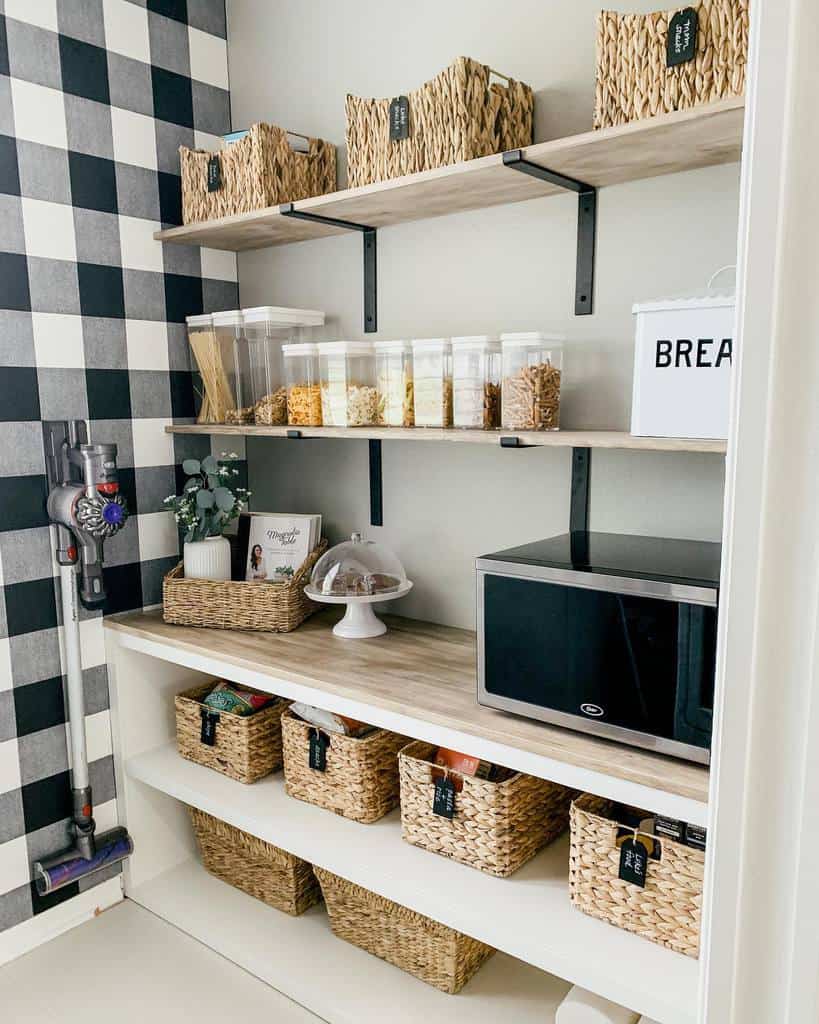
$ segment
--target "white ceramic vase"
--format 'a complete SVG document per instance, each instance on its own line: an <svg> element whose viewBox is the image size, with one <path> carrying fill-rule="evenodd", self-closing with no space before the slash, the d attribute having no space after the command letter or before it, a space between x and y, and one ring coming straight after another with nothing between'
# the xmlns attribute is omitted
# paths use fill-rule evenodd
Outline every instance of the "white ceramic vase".
<svg viewBox="0 0 819 1024"><path fill-rule="evenodd" d="M224 536L206 538L204 541L185 542L183 552L184 572L185 578L192 579L231 580L231 554L230 543Z"/></svg>

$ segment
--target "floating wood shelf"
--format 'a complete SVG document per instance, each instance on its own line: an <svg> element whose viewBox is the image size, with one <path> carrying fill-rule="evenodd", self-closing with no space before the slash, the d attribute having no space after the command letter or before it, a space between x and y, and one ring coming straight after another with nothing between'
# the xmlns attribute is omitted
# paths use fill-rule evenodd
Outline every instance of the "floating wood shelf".
<svg viewBox="0 0 819 1024"><path fill-rule="evenodd" d="M308 428L297 428L302 438L348 439L359 440L392 440L481 444L500 447L503 439L517 438L517 446L589 448L666 452L690 452L716 454L725 454L728 442L717 439L690 439L634 436L626 432L608 431L574 431L528 432L494 431L418 428L367 427L345 428L322 427ZM267 426L238 426L213 424L166 425L166 432L174 434L198 434L224 436L285 437L293 434L295 428Z"/></svg>

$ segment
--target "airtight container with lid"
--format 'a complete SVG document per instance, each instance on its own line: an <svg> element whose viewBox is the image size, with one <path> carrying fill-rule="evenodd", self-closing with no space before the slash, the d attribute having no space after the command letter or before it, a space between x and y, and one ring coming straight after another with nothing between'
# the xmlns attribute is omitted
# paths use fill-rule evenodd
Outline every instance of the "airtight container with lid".
<svg viewBox="0 0 819 1024"><path fill-rule="evenodd" d="M323 426L344 427L367 426L375 424L377 420L377 393L374 374L374 356L372 343L364 341L338 341L318 344L322 416Z"/></svg>
<svg viewBox="0 0 819 1024"><path fill-rule="evenodd" d="M214 396L214 422L232 424L245 424L254 422L252 387L247 341L244 332L244 322L242 311L238 309L213 313L212 319L216 343L217 357L212 364L203 369L200 365L206 393L212 392ZM211 388L207 386L211 379Z"/></svg>
<svg viewBox="0 0 819 1024"><path fill-rule="evenodd" d="M414 407L415 425L419 427L436 427L440 428L452 426L452 351L450 338L432 338L430 339L415 339L412 343L413 357Z"/></svg>
<svg viewBox="0 0 819 1024"><path fill-rule="evenodd" d="M252 392L251 396L255 423L269 425L284 425L287 421L286 394L282 354L282 343L306 341L305 334L312 328L321 326L324 322L324 314L319 311L294 309L281 307L263 306L243 310L244 328L247 345Z"/></svg>
<svg viewBox="0 0 819 1024"><path fill-rule="evenodd" d="M213 399L207 385L207 379L203 370L219 359L218 351L211 314L198 315L186 317L187 335L191 351L203 382L202 400L198 418L199 423L220 422L214 418Z"/></svg>
<svg viewBox="0 0 819 1024"><path fill-rule="evenodd" d="M287 398L287 423L292 426L322 426L321 393L319 371L318 345L311 343L292 343L283 345L282 349Z"/></svg>
<svg viewBox="0 0 819 1024"><path fill-rule="evenodd" d="M565 339L560 335L537 332L501 334L503 368L502 399L502 425L504 429L538 431L559 430L560 399L562 368L562 348Z"/></svg>
<svg viewBox="0 0 819 1024"><path fill-rule="evenodd" d="M386 340L374 342L376 384L378 395L378 421L380 425L399 427L414 427L413 363L411 342L403 340Z"/></svg>
<svg viewBox="0 0 819 1024"><path fill-rule="evenodd" d="M453 423L456 428L494 429L500 426L500 405L501 349L499 341L488 336L470 336L452 338L453 382Z"/></svg>

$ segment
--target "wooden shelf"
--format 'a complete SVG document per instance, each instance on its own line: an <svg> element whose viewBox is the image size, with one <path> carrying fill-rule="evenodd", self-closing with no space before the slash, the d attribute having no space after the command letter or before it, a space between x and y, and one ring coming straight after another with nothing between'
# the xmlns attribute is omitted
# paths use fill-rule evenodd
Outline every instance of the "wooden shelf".
<svg viewBox="0 0 819 1024"><path fill-rule="evenodd" d="M216 676L227 678L290 699L301 700L438 745L465 750L490 761L576 788L694 823L707 825L708 769L679 760L481 707L476 702L475 641L472 632L386 615L390 630L384 637L358 641L336 638L330 627L340 614L335 610L319 612L290 634L267 634L176 626L164 623L160 609L108 617L104 625L124 648Z"/></svg>
<svg viewBox="0 0 819 1024"><path fill-rule="evenodd" d="M522 151L525 159L567 176L599 187L736 161L740 158L743 123L743 99L734 98L625 125L529 146ZM501 153L357 188L296 202L294 209L378 228L396 224L548 196L562 191L556 186L505 168ZM161 241L241 251L291 243L341 233L344 228L283 216L277 206L266 209L157 232L154 237Z"/></svg>
<svg viewBox="0 0 819 1024"><path fill-rule="evenodd" d="M417 1024L422 1021L456 1024L497 1024L498 1019L517 1024L550 1024L569 986L564 982L500 953L491 958L457 997L444 994L404 972L333 936L324 907L318 906L295 918L276 910L207 874L198 862L189 860L128 892L130 898L240 966L327 1021L337 1024Z"/></svg>
<svg viewBox="0 0 819 1024"><path fill-rule="evenodd" d="M299 428L302 437L363 440L369 439L480 444L500 447L502 437L516 437L521 446L555 447L583 447L643 451L725 454L728 442L718 439L643 437L616 431L570 431L522 432L416 428L368 427L343 428L325 427ZM166 425L166 433L227 436L286 437L291 427L207 424Z"/></svg>
<svg viewBox="0 0 819 1024"><path fill-rule="evenodd" d="M401 840L400 812L396 811L372 825L362 825L287 796L281 772L248 787L180 757L173 744L129 759L125 767L129 777L212 815L392 900L466 933L525 962L667 1024L693 1024L697 1005L689 997L698 984L698 962L582 914L570 905L568 893L568 838L554 843L508 879L498 879L410 845ZM514 999L514 989L509 988L506 998Z"/></svg>

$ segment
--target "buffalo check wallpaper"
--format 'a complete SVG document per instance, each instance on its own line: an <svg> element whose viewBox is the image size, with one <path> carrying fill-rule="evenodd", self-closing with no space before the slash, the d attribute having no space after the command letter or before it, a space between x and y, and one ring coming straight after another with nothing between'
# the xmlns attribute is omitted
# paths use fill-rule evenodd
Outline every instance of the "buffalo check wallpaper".
<svg viewBox="0 0 819 1024"><path fill-rule="evenodd" d="M234 254L158 243L151 236L160 226L180 223L179 144L211 148L230 125L224 0L0 0L0 609L0 930L8 929L77 894L78 885L41 899L31 884L31 862L66 846L70 801L57 582L46 515L41 420L79 418L90 420L91 438L118 444L121 484L132 514L126 528L105 547L109 613L159 602L162 576L178 559L178 533L162 500L177 489L181 459L210 450L208 439L171 437L164 426L193 420L196 396L184 325L184 316L239 305ZM81 627L89 754L98 823L103 829L114 823L116 811L102 617L86 612Z"/></svg>

